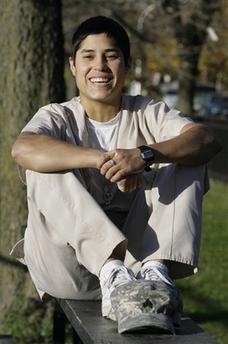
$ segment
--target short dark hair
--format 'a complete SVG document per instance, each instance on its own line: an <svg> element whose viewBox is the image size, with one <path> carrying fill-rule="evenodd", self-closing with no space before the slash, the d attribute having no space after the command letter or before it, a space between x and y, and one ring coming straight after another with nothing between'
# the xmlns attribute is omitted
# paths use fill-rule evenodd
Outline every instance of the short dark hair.
<svg viewBox="0 0 228 344"><path fill-rule="evenodd" d="M130 54L130 44L128 35L124 28L120 24L113 20L109 18L102 16L97 16L88 19L79 25L74 34L72 39L71 46L71 57L75 62L75 57L76 53L79 48L82 41L89 35L105 33L109 37L113 39L117 47L122 51L124 58L125 65L127 65Z"/></svg>

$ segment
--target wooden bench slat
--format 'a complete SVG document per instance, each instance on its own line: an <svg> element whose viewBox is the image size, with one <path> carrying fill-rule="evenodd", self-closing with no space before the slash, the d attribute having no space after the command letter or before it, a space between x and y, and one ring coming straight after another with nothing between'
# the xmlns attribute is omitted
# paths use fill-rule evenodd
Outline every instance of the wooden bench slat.
<svg viewBox="0 0 228 344"><path fill-rule="evenodd" d="M149 343L158 344L166 343L173 344L217 344L219 343L188 317L183 317L180 328L175 335L151 334L119 334L117 331L117 323L113 321L106 319L101 316L101 306L99 301L60 300L59 300L58 301L60 305L73 327L80 337L84 344L151 344Z"/></svg>
<svg viewBox="0 0 228 344"><path fill-rule="evenodd" d="M0 344L15 344L15 343L11 335L0 335Z"/></svg>

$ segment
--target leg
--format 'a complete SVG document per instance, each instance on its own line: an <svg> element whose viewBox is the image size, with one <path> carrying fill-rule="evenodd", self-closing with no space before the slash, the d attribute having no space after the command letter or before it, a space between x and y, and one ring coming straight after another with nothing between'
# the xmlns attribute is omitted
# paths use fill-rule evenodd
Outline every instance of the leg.
<svg viewBox="0 0 228 344"><path fill-rule="evenodd" d="M118 229L108 218L103 211L81 183L72 173L45 174L27 171L28 203L29 212L28 225L25 238L25 258L32 277L38 289L43 290L53 296L67 298L87 298L86 290L90 290L90 298L97 298L98 280L92 274L98 276L102 266L112 254L116 247L121 243L127 241L125 237Z"/></svg>
<svg viewBox="0 0 228 344"><path fill-rule="evenodd" d="M145 190L145 195L140 197L140 207L144 208L146 203L147 208L140 211L146 220L146 211L148 212L147 223L141 219L142 227L140 227L140 218L137 201L133 206L126 221L123 231L129 240L128 247L132 256L144 263L149 260L155 260L163 262L169 267L169 271L172 278L182 278L193 274L197 267L198 262L201 232L202 201L203 195L208 189L208 181L204 166L191 167L183 166L169 165L159 169L151 190L147 181L144 186ZM139 228L142 232L139 235ZM143 237L140 242L140 235ZM139 246L141 244L141 251Z"/></svg>
<svg viewBox="0 0 228 344"><path fill-rule="evenodd" d="M205 192L205 170L203 166L193 167L169 165L159 170L152 186L146 181L144 187L144 195L139 191L126 220L123 231L128 239L128 248L130 252L126 257L126 265L129 266L133 260L141 260L144 265L137 276L138 280L116 288L111 295L112 309L118 322L119 333L125 332L134 328L145 327L159 328L174 333L174 327L180 324L183 306L181 294L167 273L174 277L184 277L192 274L197 266L198 261L201 227L202 199ZM136 261L132 266L136 267Z"/></svg>

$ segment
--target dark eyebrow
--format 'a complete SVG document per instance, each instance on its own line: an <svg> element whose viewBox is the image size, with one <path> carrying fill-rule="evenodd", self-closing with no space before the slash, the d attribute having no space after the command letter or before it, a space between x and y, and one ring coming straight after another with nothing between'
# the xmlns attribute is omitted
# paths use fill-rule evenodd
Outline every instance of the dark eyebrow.
<svg viewBox="0 0 228 344"><path fill-rule="evenodd" d="M117 48L116 48L112 47L114 48L109 48L105 49L105 53L109 52L113 52L120 53L120 50ZM93 52L96 50L92 49L86 49L86 48L82 50L81 53L81 54L86 53Z"/></svg>
<svg viewBox="0 0 228 344"><path fill-rule="evenodd" d="M84 53L93 52L95 50L91 49L84 49L79 53Z"/></svg>
<svg viewBox="0 0 228 344"><path fill-rule="evenodd" d="M108 48L110 49L105 49L105 52L113 52L120 53L120 50L117 48Z"/></svg>

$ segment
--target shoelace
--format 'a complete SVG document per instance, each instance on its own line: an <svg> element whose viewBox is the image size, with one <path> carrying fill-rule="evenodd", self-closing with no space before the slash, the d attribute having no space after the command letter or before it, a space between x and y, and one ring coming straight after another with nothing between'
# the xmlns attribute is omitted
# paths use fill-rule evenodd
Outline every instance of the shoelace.
<svg viewBox="0 0 228 344"><path fill-rule="evenodd" d="M119 285L127 283L129 281L131 281L136 280L132 272L124 267L121 267L117 269L114 269L114 271L110 273L105 283L108 287L109 288L114 288ZM124 277L126 278L123 278Z"/></svg>
<svg viewBox="0 0 228 344"><path fill-rule="evenodd" d="M169 277L167 274L165 276L162 272L161 273L157 267L147 267L142 270L141 275L145 280L148 280L161 281L161 280L170 285L174 285L174 283Z"/></svg>

